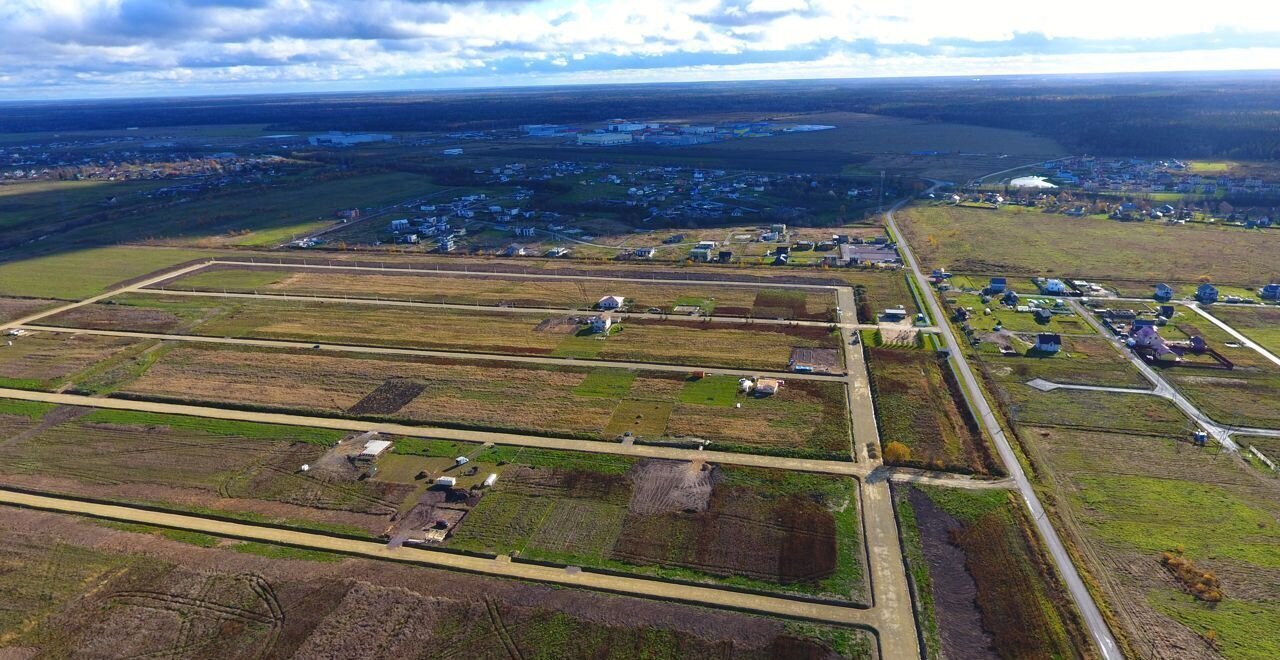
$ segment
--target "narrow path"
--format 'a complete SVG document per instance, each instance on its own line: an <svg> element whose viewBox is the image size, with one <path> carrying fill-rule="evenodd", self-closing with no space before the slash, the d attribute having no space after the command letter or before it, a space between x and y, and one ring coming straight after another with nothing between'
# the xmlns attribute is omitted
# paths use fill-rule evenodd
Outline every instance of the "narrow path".
<svg viewBox="0 0 1280 660"><path fill-rule="evenodd" d="M910 200L903 200L890 208L886 215L886 225L899 240L899 250L926 301L932 317L938 321L942 330L940 334L950 354L949 359L955 367L956 373L969 392L968 401L976 419L980 421L994 441L1002 460L1030 512L1033 521L1059 573L1099 651L1105 660L1120 660L1123 656L1107 624L1048 517L995 415L987 401L951 327L944 321L947 317L905 238L895 222L894 213Z"/></svg>
<svg viewBox="0 0 1280 660"><path fill-rule="evenodd" d="M20 328L30 331L69 334L81 334L213 344L295 349L306 349L339 352L499 361L531 364L562 365L629 369L683 373L694 373L698 372L739 376L770 376L782 379L828 381L844 381L844 376L822 374L649 363L565 357L567 358L506 354L354 345L292 340L263 339L115 330L104 330L42 325L24 325Z"/></svg>
<svg viewBox="0 0 1280 660"><path fill-rule="evenodd" d="M781 595L775 596L741 593L718 588L675 584L637 577L626 577L476 557L417 548L403 547L392 549L382 542L346 539L321 534L209 519L193 515L159 512L118 505L91 503L57 496L28 494L0 488L0 504L193 531L225 537L286 545L378 559L413 563L454 570L565 585L636 596L728 608L835 624L872 628L876 617L871 611L850 606L794 600Z"/></svg>

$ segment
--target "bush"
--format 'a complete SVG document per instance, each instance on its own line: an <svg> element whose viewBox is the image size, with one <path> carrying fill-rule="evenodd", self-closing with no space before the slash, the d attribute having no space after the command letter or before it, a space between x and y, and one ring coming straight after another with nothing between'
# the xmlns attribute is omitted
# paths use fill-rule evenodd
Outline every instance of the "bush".
<svg viewBox="0 0 1280 660"><path fill-rule="evenodd" d="M909 447L902 442L893 441L885 445L884 450L884 459L886 463L899 464L909 463L911 459L911 451Z"/></svg>

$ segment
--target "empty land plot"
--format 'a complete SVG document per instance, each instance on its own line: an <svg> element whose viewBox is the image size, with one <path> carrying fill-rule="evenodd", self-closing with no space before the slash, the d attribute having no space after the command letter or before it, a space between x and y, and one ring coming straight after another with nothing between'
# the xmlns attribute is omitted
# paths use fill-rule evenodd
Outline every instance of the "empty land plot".
<svg viewBox="0 0 1280 660"><path fill-rule="evenodd" d="M102 303L51 317L48 324L101 329L154 331L167 326L190 334L474 352L594 358L617 361L784 370L793 347L834 347L839 337L822 327L811 327L629 319L614 333L594 335L583 329L584 316L549 317L537 314L398 307L358 304L184 297L136 293L121 297L112 304Z"/></svg>
<svg viewBox="0 0 1280 660"><path fill-rule="evenodd" d="M855 601L864 596L855 481L842 478L695 463L610 457L607 463L596 467L589 456L562 465L558 452L506 452L490 456L483 452L475 459L481 462L510 457L496 486L486 492L447 542L449 547L517 555L532 559L773 591L779 590Z"/></svg>
<svg viewBox="0 0 1280 660"><path fill-rule="evenodd" d="M906 237L927 267L947 267L955 271L999 275L1046 275L1096 280L1183 281L1205 276L1222 283L1253 284L1259 272L1267 272L1280 250L1280 232L1252 232L1239 228L1193 225L1168 226L1156 223L1126 223L1100 218L1071 218L1019 208L988 210L938 206L914 206L904 210L899 223Z"/></svg>
<svg viewBox="0 0 1280 660"><path fill-rule="evenodd" d="M1068 595L1051 571L1036 536L1017 502L1005 491L970 492L965 490L910 486L894 489L895 502L902 525L905 557L915 584L927 657L1065 658L1082 656L1089 643Z"/></svg>
<svg viewBox="0 0 1280 660"><path fill-rule="evenodd" d="M0 345L0 386L24 389L54 389L79 373L137 343L133 339L88 335L32 332L25 335L13 338L11 345Z"/></svg>
<svg viewBox="0 0 1280 660"><path fill-rule="evenodd" d="M337 526L366 533L380 533L407 493L409 487L356 480L357 472L341 475L318 471L301 474L298 466L317 462L342 436L342 432L113 410L62 408L42 415L40 426L0 441L1 469L7 482L65 493L202 511L323 528Z"/></svg>
<svg viewBox="0 0 1280 660"><path fill-rule="evenodd" d="M1213 305L1206 309L1244 335L1268 350L1273 354L1280 355L1280 307Z"/></svg>
<svg viewBox="0 0 1280 660"><path fill-rule="evenodd" d="M1280 428L1280 408L1276 406L1277 394L1280 390L1280 368L1267 368L1259 369L1239 368L1230 371L1208 370L1175 367L1167 369L1162 373L1203 412L1222 424L1268 428Z"/></svg>
<svg viewBox="0 0 1280 660"><path fill-rule="evenodd" d="M1197 428L1171 401L1152 395L1060 389L1047 392L1042 392L1020 382L1004 381L999 383L997 398L1016 422L1027 424L1046 425L1128 431L1135 433L1187 437Z"/></svg>
<svg viewBox="0 0 1280 660"><path fill-rule="evenodd" d="M454 573L422 567L335 556L132 525L106 524L69 516L6 508L0 514L5 531L0 546L8 569L0 573L0 590L9 606L0 615L0 638L21 654L40 657L201 655L239 660L269 655L280 657L353 657L375 648L387 656L412 657L427 649L470 657L540 657L605 657L619 649L644 648L651 657L667 660L733 657L754 660L782 657L870 659L873 644L869 633L684 605Z"/></svg>
<svg viewBox="0 0 1280 660"><path fill-rule="evenodd" d="M1184 440L1054 428L1036 428L1023 433L1061 501L1069 507L1069 528L1085 547L1093 570L1103 574L1109 601L1134 649L1143 649L1157 657L1199 657L1258 658L1275 656L1280 649L1280 629L1269 623L1280 619L1280 556L1274 550L1280 539L1280 482L1255 474L1216 448L1195 448ZM1190 562L1197 572L1209 572L1217 582L1221 600L1214 603L1211 594L1195 592L1163 564L1166 555Z"/></svg>
<svg viewBox="0 0 1280 660"><path fill-rule="evenodd" d="M579 309L589 309L605 296L617 295L629 300L632 310L643 311L653 307L668 311L683 301L698 300L706 311L716 310L718 314L748 316L755 311L760 296L775 292L787 299L788 304L770 307L768 316L827 321L835 304L834 292L817 290L764 289L760 287L698 283L689 285L588 279L536 278L503 278L497 275L484 275L349 273L338 271L283 270L279 268L251 269L220 265L164 284L164 288L385 299L454 304Z"/></svg>
<svg viewBox="0 0 1280 660"><path fill-rule="evenodd" d="M983 352L981 359L993 377L1011 382L1026 382L1038 378L1055 383L1136 388L1151 388L1150 382L1115 348L1105 339L1099 336L1081 337L1063 337L1063 348L1059 353L1049 356L1030 354L1008 356ZM1021 337L1024 344L1032 345L1035 336Z"/></svg>
<svg viewBox="0 0 1280 660"><path fill-rule="evenodd" d="M867 348L877 414L884 444L901 443L909 450L906 455L893 457L900 464L939 469L957 469L985 474L999 470L966 406L954 380L947 378L949 368L933 353L909 349Z"/></svg>
<svg viewBox="0 0 1280 660"><path fill-rule="evenodd" d="M114 284L189 261L212 256L213 252L199 250L122 246L84 249L0 263L0 295L39 297L78 300L100 294Z"/></svg>
<svg viewBox="0 0 1280 660"><path fill-rule="evenodd" d="M0 297L0 323L6 323L38 312L56 305L58 301L36 298L18 298Z"/></svg>
<svg viewBox="0 0 1280 660"><path fill-rule="evenodd" d="M683 375L639 371L625 392L614 369L596 370L586 367L379 356L352 357L311 351L241 350L231 347L182 345L162 353L136 379L118 384L119 392L128 396L346 416L359 416L463 428L611 440L628 430L644 441L691 443L696 439L709 439L726 450L848 458L848 423L841 383L797 381L771 397L734 396L727 400L742 407L682 403ZM391 381L410 382L419 393L390 412L366 408L371 396Z"/></svg>

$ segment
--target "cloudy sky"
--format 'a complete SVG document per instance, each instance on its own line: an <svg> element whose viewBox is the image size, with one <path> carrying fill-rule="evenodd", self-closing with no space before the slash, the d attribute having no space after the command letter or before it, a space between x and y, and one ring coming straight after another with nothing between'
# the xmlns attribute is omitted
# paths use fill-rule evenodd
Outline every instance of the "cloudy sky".
<svg viewBox="0 0 1280 660"><path fill-rule="evenodd" d="M1073 0L1069 2L991 0L411 0L0 0L0 100L303 91L417 89L555 84L750 79L1249 69L1280 69L1280 13L1261 0Z"/></svg>

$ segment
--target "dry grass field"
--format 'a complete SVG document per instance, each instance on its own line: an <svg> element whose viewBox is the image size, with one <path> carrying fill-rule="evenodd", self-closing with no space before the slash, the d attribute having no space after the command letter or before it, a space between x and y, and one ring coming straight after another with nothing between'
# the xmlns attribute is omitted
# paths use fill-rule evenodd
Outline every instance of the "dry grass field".
<svg viewBox="0 0 1280 660"><path fill-rule="evenodd" d="M583 384L600 371L585 367L530 365L462 360L355 357L312 351L254 350L188 345L166 351L135 379L118 384L119 392L131 396L300 411L341 416L357 415L449 426L609 440L617 438L613 431L631 431L644 440L689 443L697 439L711 440L720 449L838 458L849 457L849 428L841 384L794 381L773 397L754 397L737 393L737 378L723 377L728 397L711 402L687 402L683 392L692 384L681 374L603 370L635 375L619 392L597 391ZM406 381L418 384L417 393L404 401L386 390L387 382ZM370 395L393 402L388 407L370 407Z"/></svg>
<svg viewBox="0 0 1280 660"><path fill-rule="evenodd" d="M700 302L705 310L724 315L748 316L758 311L757 298L764 287L704 284L686 285L585 279L517 278L439 274L352 273L339 271L284 270L277 268L254 269L219 266L165 283L165 289L248 292L382 299L474 305L501 305L588 310L605 296L618 295L631 301L631 308L639 312L654 307L670 312L675 306ZM795 318L814 320L829 320L835 305L835 294L829 291L803 291L804 301Z"/></svg>
<svg viewBox="0 0 1280 660"><path fill-rule="evenodd" d="M1102 281L1129 281L1150 285L1156 282L1193 282L1203 275L1218 283L1257 286L1275 266L1275 255L1280 253L1280 232L1200 225L1169 226L1159 223L1125 223L1101 218L1071 218L1016 206L997 211L954 207L911 206L901 212L900 227L925 267L945 267L960 273L1065 277Z"/></svg>
<svg viewBox="0 0 1280 660"><path fill-rule="evenodd" d="M119 297L114 304L101 303L73 310L46 320L49 324L99 329L181 332L211 336L242 337L524 355L543 355L700 366L785 370L793 347L835 347L839 338L822 327L797 327L743 323L737 324L690 321L628 320L609 336L588 334L582 330L586 314L568 312L563 316L536 314L382 306L358 304L168 296L161 294L137 293Z"/></svg>
<svg viewBox="0 0 1280 660"><path fill-rule="evenodd" d="M135 340L100 336L41 332L32 332L25 335L0 341L0 386L23 389L53 389L77 374L110 357L126 350L137 343Z"/></svg>

